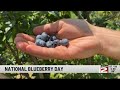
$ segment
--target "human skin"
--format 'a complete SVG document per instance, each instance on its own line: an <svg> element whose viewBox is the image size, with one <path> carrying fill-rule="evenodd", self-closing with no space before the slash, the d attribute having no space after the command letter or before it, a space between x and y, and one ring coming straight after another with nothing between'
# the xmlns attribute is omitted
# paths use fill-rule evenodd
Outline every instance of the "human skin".
<svg viewBox="0 0 120 90"><path fill-rule="evenodd" d="M46 24L41 26L38 26L33 29L33 31L35 35L42 34L40 33L45 32L49 34L56 34L57 38L62 39L62 38L66 38L69 40L69 44L67 47L63 46L58 46L54 48L50 48L42 47L35 45L35 36L32 36L22 33L17 34L15 39L16 47L22 51L36 57L46 59L59 59L66 60L77 59L81 59L88 58L95 55L96 54L101 54L115 59L120 60L120 32L118 31L116 31L105 28L92 25L86 21L85 20L75 19L61 19L63 20L59 20L53 23Z"/></svg>

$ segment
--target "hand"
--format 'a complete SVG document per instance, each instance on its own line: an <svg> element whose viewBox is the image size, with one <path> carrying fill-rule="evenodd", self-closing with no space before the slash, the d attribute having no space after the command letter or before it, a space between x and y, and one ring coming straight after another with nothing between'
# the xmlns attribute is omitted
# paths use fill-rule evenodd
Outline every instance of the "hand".
<svg viewBox="0 0 120 90"><path fill-rule="evenodd" d="M68 47L62 46L58 46L54 48L48 48L44 47L36 46L34 42L35 42L35 38L34 36L30 36L26 34L21 33L17 34L16 38L15 39L16 47L22 51L36 57L46 59L61 59L65 60L76 59L81 59L90 57L96 54L98 54L101 49L101 45L99 40L98 40L94 34L94 32L91 28L91 26L88 22L84 20L74 19L62 19L64 20L60 20L53 23L48 24L41 26L39 26L35 27L33 31L35 35L42 34L40 33L45 32L49 34L56 34L58 38L63 39L61 38L65 38L69 39L69 45Z"/></svg>

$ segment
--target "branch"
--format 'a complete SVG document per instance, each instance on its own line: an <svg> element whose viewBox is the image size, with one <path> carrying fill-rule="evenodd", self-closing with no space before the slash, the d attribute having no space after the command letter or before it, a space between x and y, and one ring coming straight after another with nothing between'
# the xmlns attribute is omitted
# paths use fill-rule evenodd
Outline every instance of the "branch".
<svg viewBox="0 0 120 90"><path fill-rule="evenodd" d="M81 11L73 11L73 12L77 17L78 15L78 19L84 19L82 15L81 16Z"/></svg>
<svg viewBox="0 0 120 90"><path fill-rule="evenodd" d="M77 11L78 17L80 19L84 19L84 17L82 15L81 11Z"/></svg>

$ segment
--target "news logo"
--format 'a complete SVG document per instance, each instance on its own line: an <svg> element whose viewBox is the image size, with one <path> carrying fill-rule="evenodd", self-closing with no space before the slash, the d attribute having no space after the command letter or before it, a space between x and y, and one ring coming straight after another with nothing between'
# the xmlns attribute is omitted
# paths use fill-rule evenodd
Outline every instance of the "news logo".
<svg viewBox="0 0 120 90"><path fill-rule="evenodd" d="M109 65L109 73L114 73L117 67L117 65Z"/></svg>
<svg viewBox="0 0 120 90"><path fill-rule="evenodd" d="M100 73L108 73L108 66L101 66L100 69Z"/></svg>

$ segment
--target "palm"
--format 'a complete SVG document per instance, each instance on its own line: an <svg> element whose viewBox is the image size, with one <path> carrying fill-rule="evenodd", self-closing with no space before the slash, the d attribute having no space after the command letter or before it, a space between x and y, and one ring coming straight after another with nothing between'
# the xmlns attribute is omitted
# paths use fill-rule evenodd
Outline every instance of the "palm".
<svg viewBox="0 0 120 90"><path fill-rule="evenodd" d="M70 40L69 45L68 47L60 46L59 46L55 48L41 48L40 46L36 46L34 42L36 40L33 37L23 34L20 35L19 33L19 40L17 37L16 39L18 43L17 45L20 45L18 46L16 47L19 47L19 49L23 50L22 51L37 57L46 59L50 58L65 59L83 58L89 57L93 55L98 51L97 49L99 45L99 41L98 43L97 40L92 36L85 37L79 38L74 39ZM49 57L46 56L49 55ZM20 47L19 46L21 46L21 49ZM58 55L55 55L56 54Z"/></svg>
<svg viewBox="0 0 120 90"><path fill-rule="evenodd" d="M99 50L98 51L99 45L99 43L95 37L91 36L87 36L87 37L78 38L70 41L70 45L69 48L71 52L73 55L71 56L77 56L72 58L82 58L80 59L85 58L95 55L93 54L96 54Z"/></svg>

